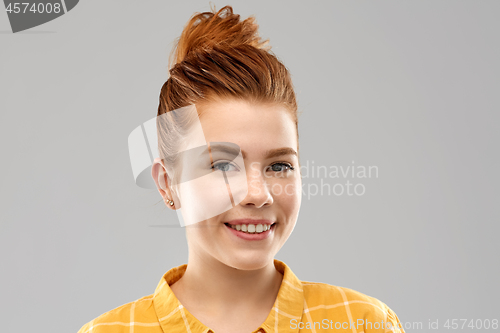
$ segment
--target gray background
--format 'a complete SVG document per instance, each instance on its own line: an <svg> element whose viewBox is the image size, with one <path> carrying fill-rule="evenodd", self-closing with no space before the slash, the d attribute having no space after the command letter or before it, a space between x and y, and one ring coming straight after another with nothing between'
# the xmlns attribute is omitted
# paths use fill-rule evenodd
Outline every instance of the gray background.
<svg viewBox="0 0 500 333"><path fill-rule="evenodd" d="M378 298L389 305L404 323L438 321L441 327L446 319L500 319L498 302L499 162L499 1L434 1L291 1L214 1L218 9L229 3L244 18L255 14L261 32L292 73L302 115L299 122L301 162L328 166L377 165L380 177L354 181L366 184L365 196L318 195L303 199L298 223L291 237L276 258L285 261L300 279L348 287ZM85 0L63 17L21 33L12 35L5 11L0 12L1 175L0 244L2 273L0 291L2 332L76 332L84 323L113 308L152 293L164 272L187 261L185 229L178 227L176 215L165 208L157 191L141 189L133 183L126 138L135 127L157 115L159 90L168 77L167 60L173 42L193 12L209 10L209 1L107 1ZM307 178L304 184L320 184L318 178ZM324 179L332 184L346 179Z"/></svg>

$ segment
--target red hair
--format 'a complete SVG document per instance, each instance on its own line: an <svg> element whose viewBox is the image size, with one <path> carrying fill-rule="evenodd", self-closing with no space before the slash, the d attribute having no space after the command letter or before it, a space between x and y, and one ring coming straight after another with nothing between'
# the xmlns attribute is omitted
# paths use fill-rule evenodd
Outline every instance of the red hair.
<svg viewBox="0 0 500 333"><path fill-rule="evenodd" d="M241 21L239 14L234 14L231 6L226 6L217 11L197 13L188 21L181 35L177 40L169 59L170 76L161 89L158 115L190 104L222 97L234 97L259 102L283 104L292 112L296 114L297 106L295 95L290 75L286 67L269 51L268 40L262 41L258 33L258 27L253 16Z"/></svg>

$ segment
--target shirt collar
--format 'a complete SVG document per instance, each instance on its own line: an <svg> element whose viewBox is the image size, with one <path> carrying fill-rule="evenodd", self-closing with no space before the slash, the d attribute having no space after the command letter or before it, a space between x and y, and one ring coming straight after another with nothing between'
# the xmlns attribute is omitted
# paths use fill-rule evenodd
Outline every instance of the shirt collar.
<svg viewBox="0 0 500 333"><path fill-rule="evenodd" d="M184 308L172 291L169 286L181 278L187 268L187 264L182 265L171 269L164 274L157 286L153 298L153 302L157 317L164 332L181 331L183 327L186 332L196 333L201 332L206 333L212 331L203 324ZM283 274L283 279L279 289L277 298L271 311L265 321L255 332L262 330L269 333L278 331L279 326L279 332L297 332L298 328L292 331L291 327L290 320L295 319L300 320L303 312L304 299L302 285L300 281L286 264L274 258L274 264L276 269Z"/></svg>

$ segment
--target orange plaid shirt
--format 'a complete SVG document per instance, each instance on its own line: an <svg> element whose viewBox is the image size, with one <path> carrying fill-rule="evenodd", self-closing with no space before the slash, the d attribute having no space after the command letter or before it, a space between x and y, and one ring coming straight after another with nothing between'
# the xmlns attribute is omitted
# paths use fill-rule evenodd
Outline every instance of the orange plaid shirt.
<svg viewBox="0 0 500 333"><path fill-rule="evenodd" d="M360 333L385 332L404 333L397 315L385 304L377 299L347 288L321 283L300 281L285 263L275 259L274 263L277 270L283 274L283 279L274 305L266 320L253 333L271 333L339 332ZM171 269L165 273L158 284L154 293L118 307L105 313L82 326L78 333L172 333L176 332L201 333L216 333L199 321L181 304L169 287L180 278L185 272L187 265L185 264Z"/></svg>

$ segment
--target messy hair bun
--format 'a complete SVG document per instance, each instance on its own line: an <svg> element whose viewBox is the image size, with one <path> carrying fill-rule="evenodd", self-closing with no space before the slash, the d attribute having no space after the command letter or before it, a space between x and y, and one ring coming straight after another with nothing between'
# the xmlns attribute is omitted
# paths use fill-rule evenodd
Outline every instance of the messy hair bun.
<svg viewBox="0 0 500 333"><path fill-rule="evenodd" d="M208 12L200 13L193 16L184 28L183 32L177 40L176 44L171 53L169 64L169 68L171 68L172 60L176 64L183 61L189 53L198 50L209 50L216 46L231 48L243 45L249 45L261 49L269 50L271 46L268 46L269 40L262 41L258 33L258 26L255 22L255 18L252 16L240 22L240 15L234 14L231 6L224 6L218 13Z"/></svg>

